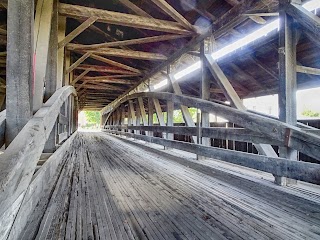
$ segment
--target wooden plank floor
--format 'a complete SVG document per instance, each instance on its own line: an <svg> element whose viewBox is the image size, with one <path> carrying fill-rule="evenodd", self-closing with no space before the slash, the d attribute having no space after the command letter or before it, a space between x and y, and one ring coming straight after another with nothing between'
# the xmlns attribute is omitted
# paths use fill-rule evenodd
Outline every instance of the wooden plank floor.
<svg viewBox="0 0 320 240"><path fill-rule="evenodd" d="M69 161L62 170L37 233L37 239L177 239L320 239L320 204L306 198L296 196L284 191L266 186L231 174L224 174L220 170L206 166L201 168L186 160L181 164L183 159L153 150L103 133L79 133L69 153Z"/></svg>

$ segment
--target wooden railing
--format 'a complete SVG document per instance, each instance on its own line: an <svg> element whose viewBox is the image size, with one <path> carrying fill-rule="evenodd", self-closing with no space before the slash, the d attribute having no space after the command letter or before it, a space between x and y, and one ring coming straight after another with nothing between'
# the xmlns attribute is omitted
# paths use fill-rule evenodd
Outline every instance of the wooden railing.
<svg viewBox="0 0 320 240"><path fill-rule="evenodd" d="M149 93L139 93L128 96L121 101L109 112L103 114L105 132L106 131L162 145L171 148L176 148L197 154L203 156L221 160L274 174L276 176L281 176L313 183L320 184L320 164L316 164L292 160L276 157L265 156L201 145L196 142L192 143L179 141L162 137L156 137L152 136L151 132L173 133L193 136L209 138L215 138L249 142L260 144L268 144L293 148L307 155L319 160L320 152L320 136L309 132L300 128L266 117L220 104L191 97L166 93ZM213 113L226 119L233 123L243 127L234 129L189 127L185 127L163 126L147 126L152 124L146 124L147 115L141 103L143 98L172 102L179 106L185 106L197 108L204 112ZM135 112L143 119L144 126L141 126L140 119L136 122ZM158 118L163 118L161 110L158 105L154 107L158 107L157 114ZM129 123L125 125L123 120L124 116L128 116ZM133 109L133 99L137 101L137 110ZM124 109L128 109L127 111L123 112ZM145 131L145 135L141 134ZM122 109L122 112L117 110Z"/></svg>
<svg viewBox="0 0 320 240"><path fill-rule="evenodd" d="M24 197L24 195L30 183L38 161L43 151L46 142L53 128L60 113L60 109L70 96L74 96L76 99L76 92L74 88L70 86L66 86L56 91L53 95L25 126L0 157L0 201L1 205L0 212L0 239L5 239L10 229Z"/></svg>

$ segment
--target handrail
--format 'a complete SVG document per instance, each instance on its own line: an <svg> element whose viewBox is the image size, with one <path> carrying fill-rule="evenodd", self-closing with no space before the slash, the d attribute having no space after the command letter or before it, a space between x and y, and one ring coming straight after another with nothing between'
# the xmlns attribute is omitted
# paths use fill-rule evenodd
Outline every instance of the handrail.
<svg viewBox="0 0 320 240"><path fill-rule="evenodd" d="M60 112L60 108L70 95L77 96L75 89L71 86L66 86L57 90L51 97L24 127L0 157L0 201L1 205L0 210L0 239L7 235L14 218L17 213L26 190L31 180L38 161L44 148L46 142L55 124L57 118Z"/></svg>
<svg viewBox="0 0 320 240"><path fill-rule="evenodd" d="M120 105L129 100L135 99L140 97L145 98L153 98L171 101L179 105L183 105L197 108L205 112L214 113L238 125L256 132L264 134L271 139L282 142L284 146L295 149L307 155L316 159L319 159L320 153L320 136L303 130L295 126L277 120L251 113L247 111L240 110L197 98L169 93L161 92L144 92L140 93L136 93L126 97L120 101L108 114L107 121L115 109L117 109Z"/></svg>

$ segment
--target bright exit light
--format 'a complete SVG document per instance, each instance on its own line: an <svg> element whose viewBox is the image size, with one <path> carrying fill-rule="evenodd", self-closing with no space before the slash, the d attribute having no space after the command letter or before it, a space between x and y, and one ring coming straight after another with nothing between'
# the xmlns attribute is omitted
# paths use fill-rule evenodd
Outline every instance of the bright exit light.
<svg viewBox="0 0 320 240"><path fill-rule="evenodd" d="M213 53L211 56L216 60L241 48L256 40L265 36L279 28L279 18L269 23L241 39L240 39ZM174 75L175 80L178 80L191 73L201 68L201 62L199 61L179 72ZM309 11L313 11L320 8L320 0L312 0L302 5L305 9ZM167 78L154 86L154 89L158 89L163 87L167 85L168 81Z"/></svg>
<svg viewBox="0 0 320 240"><path fill-rule="evenodd" d="M158 89L167 85L168 81L166 78L165 80L164 80L159 83L155 85L154 84L154 89Z"/></svg>
<svg viewBox="0 0 320 240"><path fill-rule="evenodd" d="M313 11L319 8L320 8L320 1L318 0L313 0L311 1L310 1L304 4L303 6L306 10L311 11Z"/></svg>
<svg viewBox="0 0 320 240"><path fill-rule="evenodd" d="M213 53L212 54L211 56L216 60L236 50L241 48L250 43L262 37L267 35L271 32L278 28L279 24L279 20L275 20L256 31L239 40Z"/></svg>
<svg viewBox="0 0 320 240"><path fill-rule="evenodd" d="M199 61L197 62L183 70L179 72L174 75L175 80L176 80L180 79L189 74L201 68L201 62Z"/></svg>

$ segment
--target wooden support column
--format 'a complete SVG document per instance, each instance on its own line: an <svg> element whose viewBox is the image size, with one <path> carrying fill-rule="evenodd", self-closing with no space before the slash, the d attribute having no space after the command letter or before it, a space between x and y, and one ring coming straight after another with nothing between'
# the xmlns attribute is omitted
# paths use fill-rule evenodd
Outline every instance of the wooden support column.
<svg viewBox="0 0 320 240"><path fill-rule="evenodd" d="M297 80L297 75L296 68L297 64L296 55L297 35L297 31L294 27L294 22L293 18L286 13L287 1L281 0L279 8L280 25L279 38L279 108L279 119L282 121L292 125L297 125L297 109L296 102ZM280 157L287 158L293 160L298 160L298 152L288 147L280 147L279 152ZM283 177L276 177L276 183L280 185L296 184L296 180L287 179Z"/></svg>
<svg viewBox="0 0 320 240"><path fill-rule="evenodd" d="M124 126L125 126L125 120L126 112L125 105L122 105L121 112L121 125ZM122 132L125 132L125 129L121 129Z"/></svg>
<svg viewBox="0 0 320 240"><path fill-rule="evenodd" d="M57 89L61 88L63 86L65 71L64 61L65 55L65 48L63 47L59 49L58 50L57 70L58 72L57 75ZM58 42L62 41L65 37L66 25L66 17L60 16L58 16Z"/></svg>
<svg viewBox="0 0 320 240"><path fill-rule="evenodd" d="M153 100L152 98L148 98L148 126L153 126L153 115L154 113ZM151 131L149 131L149 136L153 137L153 132Z"/></svg>
<svg viewBox="0 0 320 240"><path fill-rule="evenodd" d="M206 68L205 53L210 51L206 51L205 47L205 43L204 40L201 44L200 49L201 58L202 66L202 70L201 77L202 77L200 89L201 89L201 99L205 100L209 100L210 98L210 79L207 67ZM201 125L199 125L203 128L210 127L209 114L208 112L201 111ZM210 138L199 136L200 138L200 143L205 146L210 146L211 142L210 143ZM201 160L206 158L198 155L198 160Z"/></svg>
<svg viewBox="0 0 320 240"><path fill-rule="evenodd" d="M34 34L35 40L34 44L35 54L35 80L33 102L33 111L35 112L42 107L43 103L44 89L44 84L46 75L49 46L51 29L51 25L53 9L53 0L38 0L37 3L35 22Z"/></svg>
<svg viewBox="0 0 320 240"><path fill-rule="evenodd" d="M53 95L57 88L57 57L58 51L57 53L58 47L57 49L58 43L58 0L53 0L53 11L51 25L50 38L47 63L47 68L45 78L45 88L44 103ZM57 138L56 140L57 130L57 121L51 132L45 146L44 151L46 153L52 153L56 150L56 146Z"/></svg>
<svg viewBox="0 0 320 240"><path fill-rule="evenodd" d="M8 0L7 36L8 41L7 48L7 68L6 91L7 98L6 99L6 142L6 146L8 146L32 116L32 105L33 61L33 40L34 4L34 0L27 0L23 1L19 0ZM23 33L23 39L21 36Z"/></svg>
<svg viewBox="0 0 320 240"><path fill-rule="evenodd" d="M138 98L138 102L140 111L140 115L142 119L143 125L143 126L147 126L148 125L148 121L144 105L143 98ZM148 135L148 132L146 132L146 135Z"/></svg>
<svg viewBox="0 0 320 240"><path fill-rule="evenodd" d="M136 126L141 126L141 115L140 108L138 100L135 101L136 109ZM137 129L136 134L141 134L140 130L138 130Z"/></svg>
<svg viewBox="0 0 320 240"><path fill-rule="evenodd" d="M172 127L174 126L173 114L174 110L174 105L173 101L167 101L167 126ZM174 140L174 134L172 133L167 132L166 135L166 139L169 140ZM167 68L167 74L168 76L171 72L170 64ZM167 150L170 148L166 147L165 146L165 150ZM172 88L172 83L170 87L171 88ZM170 80L169 83L171 83ZM173 90L173 89L170 90L174 91Z"/></svg>
<svg viewBox="0 0 320 240"><path fill-rule="evenodd" d="M182 113L186 126L191 127L196 127L195 123L194 122L187 106L182 105L180 106ZM168 78L171 83L175 94L182 95L182 93L181 89L179 85L175 80L173 75L169 73ZM191 140L193 143L197 143L197 137L192 135Z"/></svg>
<svg viewBox="0 0 320 240"><path fill-rule="evenodd" d="M134 105L132 100L129 100L129 109L131 120L131 126L136 126L136 119ZM137 133L136 130L134 131L135 135Z"/></svg>
<svg viewBox="0 0 320 240"><path fill-rule="evenodd" d="M240 110L246 111L247 110L243 104L243 103L231 84L226 76L215 60L213 59L211 55L207 54L205 59L207 63L207 65L210 71L223 91L228 100L229 100L234 107ZM263 144L254 144L254 145L259 153L260 154L272 157L278 157L271 145Z"/></svg>

